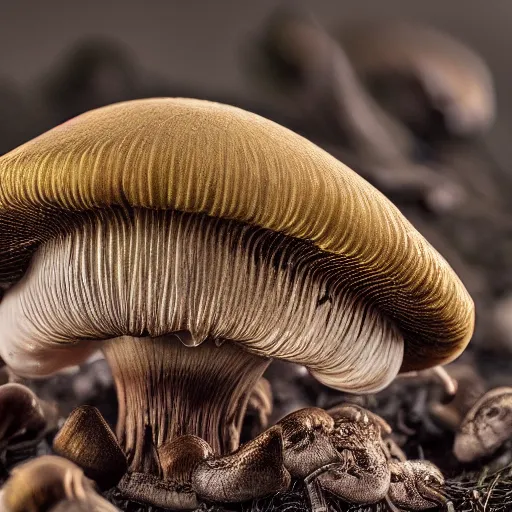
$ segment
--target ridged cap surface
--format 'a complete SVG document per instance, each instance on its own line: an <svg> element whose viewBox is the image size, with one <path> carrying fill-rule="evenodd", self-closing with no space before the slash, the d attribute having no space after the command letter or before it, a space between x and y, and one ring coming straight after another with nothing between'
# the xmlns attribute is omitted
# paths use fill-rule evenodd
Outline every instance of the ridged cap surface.
<svg viewBox="0 0 512 512"><path fill-rule="evenodd" d="M346 166L304 138L268 120L237 108L200 100L182 99L150 99L117 104L89 112L65 123L0 158L0 282L19 279L21 270L36 247L50 237L71 212L120 206L200 212L216 217L232 219L310 241L320 250L335 255L341 278L350 278L355 294L361 294L397 322L404 335L406 345L403 369L420 369L452 359L465 348L473 332L474 304L461 282L446 262L383 195Z"/></svg>

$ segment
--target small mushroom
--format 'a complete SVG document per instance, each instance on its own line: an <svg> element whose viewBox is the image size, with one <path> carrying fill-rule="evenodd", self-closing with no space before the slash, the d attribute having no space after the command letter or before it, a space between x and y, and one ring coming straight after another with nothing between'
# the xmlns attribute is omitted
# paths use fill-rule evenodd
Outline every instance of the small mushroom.
<svg viewBox="0 0 512 512"><path fill-rule="evenodd" d="M87 477L95 481L101 489L106 490L116 485L125 473L127 469L127 460L114 434L97 408L85 405L74 409L54 439L53 446L54 451L59 455L66 458L79 466L84 472Z"/></svg>
<svg viewBox="0 0 512 512"><path fill-rule="evenodd" d="M478 372L474 364L461 362L450 365L447 370L451 378L457 381L457 390L451 400L444 404L442 399L432 401L429 407L430 414L441 424L450 430L456 431L462 423L464 417L471 408L485 392L485 381Z"/></svg>
<svg viewBox="0 0 512 512"><path fill-rule="evenodd" d="M211 448L204 440L192 435L186 435L175 438L158 448L158 457L162 471L161 475L156 476L146 473L127 473L118 486L126 498L146 501L150 501L155 505L166 509L189 510L196 509L200 504L196 493L192 486L192 477L193 473L200 463L213 457L213 452Z"/></svg>
<svg viewBox="0 0 512 512"><path fill-rule="evenodd" d="M358 406L351 404L347 404L333 411L335 419L334 427L330 435L330 439L333 445L340 454L343 462L334 466L329 470L318 476L320 486L346 501L357 503L374 503L384 498L388 490L390 479L387 455L383 448L381 433L382 429L390 432L389 425L376 415Z"/></svg>
<svg viewBox="0 0 512 512"><path fill-rule="evenodd" d="M6 449L15 450L33 446L35 447L44 436L48 426L47 418L43 410L42 403L30 389L23 385L15 383L9 383L0 386L0 453L5 454Z"/></svg>
<svg viewBox="0 0 512 512"><path fill-rule="evenodd" d="M499 387L488 392L478 400L465 416L456 434L453 451L458 460L462 462L470 462L483 457L492 455L506 441L512 437L512 387Z"/></svg>
<svg viewBox="0 0 512 512"><path fill-rule="evenodd" d="M362 421L364 425L367 421L372 422L374 427L378 429L379 434L376 438L380 443L387 460L392 460L405 461L407 458L392 436L392 428L382 417L356 404L348 403L343 403L332 408L327 411L330 416L336 421L345 420L356 422Z"/></svg>
<svg viewBox="0 0 512 512"><path fill-rule="evenodd" d="M330 415L320 408L305 408L290 414L277 423L282 428L284 463L286 468L294 478L303 478L322 467L333 462L340 460L339 455L331 443L329 435L334 426L334 421Z"/></svg>
<svg viewBox="0 0 512 512"><path fill-rule="evenodd" d="M2 489L0 497L1 510L7 512L40 512L60 510L64 510L63 506L68 504L70 510L100 512L114 512L118 510L97 494L91 481L86 478L80 468L68 460L55 456L42 456L16 467Z"/></svg>
<svg viewBox="0 0 512 512"><path fill-rule="evenodd" d="M192 487L199 497L208 501L221 502L237 502L261 497L287 489L290 483L290 475L285 468L283 458L283 446L281 426L274 426L253 440L243 445L235 452L227 456L211 458L199 464L193 472L192 479Z"/></svg>
<svg viewBox="0 0 512 512"><path fill-rule="evenodd" d="M314 378L335 389L360 393L376 392L389 384L399 371L421 370L453 359L467 346L473 330L474 306L462 283L443 259L384 196L340 162L300 136L261 117L227 105L182 98L161 98L122 103L92 111L69 121L0 158L0 283L12 283L0 303L0 356L18 374L37 378L79 363L101 348L111 369L118 397L117 438L128 459L129 472L158 476L154 454L163 444L182 435L194 435L206 441L220 458L236 451L249 394L274 357L307 366Z"/></svg>
<svg viewBox="0 0 512 512"><path fill-rule="evenodd" d="M393 504L407 511L429 509L446 504L446 499L442 492L445 481L443 476L439 469L429 461L415 460L402 462L390 462L389 466L391 474L391 482L389 487L388 498Z"/></svg>

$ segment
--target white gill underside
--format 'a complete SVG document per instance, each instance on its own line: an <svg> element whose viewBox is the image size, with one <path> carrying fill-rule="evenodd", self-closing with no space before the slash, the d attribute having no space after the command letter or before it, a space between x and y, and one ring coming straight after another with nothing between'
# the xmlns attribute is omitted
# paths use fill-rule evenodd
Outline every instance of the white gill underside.
<svg viewBox="0 0 512 512"><path fill-rule="evenodd" d="M98 347L97 341L125 335L140 336L157 336L180 330L190 330L194 344L200 344L207 336L235 340L254 353L288 360L308 366L321 383L344 390L369 392L386 386L399 370L403 355L403 339L391 322L358 297L357 303L344 279L339 278L340 269L328 264L315 248L306 244L294 245L289 238L232 222L199 215L136 209L130 218L124 213L111 211L98 213L65 236L52 240L39 248L25 277L7 293L0 305L0 354L13 369L24 375L45 375L82 360Z"/></svg>

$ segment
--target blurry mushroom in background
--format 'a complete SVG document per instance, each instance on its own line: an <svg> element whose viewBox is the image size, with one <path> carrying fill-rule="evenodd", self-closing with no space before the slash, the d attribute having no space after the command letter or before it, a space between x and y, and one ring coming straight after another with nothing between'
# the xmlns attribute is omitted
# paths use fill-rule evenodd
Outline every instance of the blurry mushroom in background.
<svg viewBox="0 0 512 512"><path fill-rule="evenodd" d="M458 361L446 367L446 371L450 377L457 382L457 388L454 396L449 401L443 400L443 396L431 401L429 408L431 413L438 422L452 431L456 431L460 426L465 415L477 401L480 398L484 395L486 389L483 377L479 374L474 361L471 360L467 362Z"/></svg>
<svg viewBox="0 0 512 512"><path fill-rule="evenodd" d="M471 49L451 36L433 28L405 21L387 21L362 24L342 28L339 38L358 74L376 98L395 118L399 119L419 136L426 139L453 137L475 137L489 130L494 120L496 111L494 85L491 73L484 60Z"/></svg>
<svg viewBox="0 0 512 512"><path fill-rule="evenodd" d="M102 38L92 38L77 42L65 56L59 61L58 66L45 80L43 84L43 101L47 104L53 125L58 124L86 111L120 101L135 99L139 93L140 85L136 70L135 59L130 49L120 42Z"/></svg>
<svg viewBox="0 0 512 512"><path fill-rule="evenodd" d="M0 459L4 464L7 450L13 452L30 449L35 450L37 445L43 438L50 428L56 427L58 414L56 406L44 402L38 399L34 393L27 387L16 383L8 383L0 386Z"/></svg>
<svg viewBox="0 0 512 512"><path fill-rule="evenodd" d="M508 440L512 438L512 388L502 387L489 391L477 401L464 418L456 434L453 451L458 460L462 462L469 462L492 455Z"/></svg>
<svg viewBox="0 0 512 512"><path fill-rule="evenodd" d="M278 110L287 104L288 118L295 119L290 125L350 165L387 195L398 193L403 195L422 196L431 207L452 208L461 204L465 199L464 190L451 178L420 162L418 156L423 150L418 141L404 124L385 110L365 88L342 45L319 24L310 17L291 13L278 13L270 22L258 45L260 50L255 60L266 70L267 80L276 84L281 93Z"/></svg>
<svg viewBox="0 0 512 512"><path fill-rule="evenodd" d="M16 467L0 492L0 509L4 512L41 512L46 511L53 512L57 510L99 512L117 512L116 508L97 494L92 483L83 474L82 470L70 461L56 456L43 456ZM69 508L63 508L64 504Z"/></svg>
<svg viewBox="0 0 512 512"><path fill-rule="evenodd" d="M439 366L421 371L408 372L401 375L400 378L409 378L421 380L423 379L427 381L437 381L441 383L444 391L448 397L454 397L457 391L458 383L443 367Z"/></svg>
<svg viewBox="0 0 512 512"><path fill-rule="evenodd" d="M367 394L384 388L401 371L419 370L448 362L463 351L473 333L474 304L452 269L384 196L340 162L300 136L259 116L225 105L190 99L151 99L118 104L81 115L0 158L0 282L13 283L0 302L0 355L19 375L44 376L81 361L101 347L112 370L119 401L117 437L128 458L130 473L142 471L154 450L179 435L192 434L205 440L219 457L237 449L242 420L250 392L273 357L305 365L321 383L342 390Z"/></svg>
<svg viewBox="0 0 512 512"><path fill-rule="evenodd" d="M256 55L261 65L267 69L268 78L281 90L280 103L288 104L288 108L302 119L300 125L306 135L318 138L329 144L342 144L357 154L365 154L365 158L372 163L395 162L412 153L414 143L407 130L389 116L365 90L342 47L325 29L310 16L280 12L271 19L258 45L260 53Z"/></svg>
<svg viewBox="0 0 512 512"><path fill-rule="evenodd" d="M495 335L490 337L492 345L488 349L494 351L498 354L506 353L509 358L512 354L512 294L508 291L505 296L499 298L494 304L490 315L491 321L490 327Z"/></svg>

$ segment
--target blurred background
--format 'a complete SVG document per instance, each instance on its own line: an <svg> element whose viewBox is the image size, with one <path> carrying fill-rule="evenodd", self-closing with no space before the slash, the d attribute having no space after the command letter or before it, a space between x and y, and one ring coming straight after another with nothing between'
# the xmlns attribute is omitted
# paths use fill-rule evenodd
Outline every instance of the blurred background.
<svg viewBox="0 0 512 512"><path fill-rule="evenodd" d="M252 83L244 68L244 52L275 10L282 6L310 12L329 28L336 28L357 20L409 19L437 27L459 38L477 51L489 65L495 79L500 112L490 138L490 144L503 165L512 158L512 146L508 141L512 120L512 98L509 94L509 85L512 80L512 70L509 65L509 50L512 46L512 4L504 0L454 0L447 2L440 0L388 0L381 2L370 0L309 0L281 2L277 0L214 0L153 0L145 3L128 0L91 0L86 3L62 0L49 0L40 6L29 0L9 1L2 2L0 24L0 73L4 87L11 86L20 91L33 93L62 66L75 45L88 38L107 37L110 41L123 45L140 74L153 74L155 78L197 93L241 96L247 98L260 98L262 93Z"/></svg>

